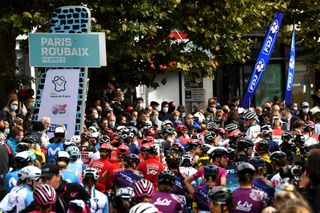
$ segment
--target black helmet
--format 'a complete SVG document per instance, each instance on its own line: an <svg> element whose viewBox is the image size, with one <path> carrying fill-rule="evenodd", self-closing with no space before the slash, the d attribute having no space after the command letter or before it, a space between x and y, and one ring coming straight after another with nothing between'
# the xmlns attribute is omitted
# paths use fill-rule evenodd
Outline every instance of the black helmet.
<svg viewBox="0 0 320 213"><path fill-rule="evenodd" d="M292 138L292 142L296 143L297 144L302 144L302 146L305 142L305 138L304 135L296 134L298 135L296 135Z"/></svg>
<svg viewBox="0 0 320 213"><path fill-rule="evenodd" d="M249 111L245 113L243 117L243 119L252 120L256 118L256 113L254 112Z"/></svg>
<svg viewBox="0 0 320 213"><path fill-rule="evenodd" d="M208 127L206 128L210 131L212 131L219 127L217 123L213 122L209 122L206 127Z"/></svg>
<svg viewBox="0 0 320 213"><path fill-rule="evenodd" d="M173 127L164 127L162 130L162 134L166 134L173 135L175 130Z"/></svg>
<svg viewBox="0 0 320 213"><path fill-rule="evenodd" d="M256 157L250 159L249 162L252 166L253 165L256 170L258 170L260 168L264 168L266 163L265 160L264 160L260 157L256 156Z"/></svg>
<svg viewBox="0 0 320 213"><path fill-rule="evenodd" d="M30 144L33 144L37 142L36 138L34 136L30 135L26 136L20 141L22 142Z"/></svg>
<svg viewBox="0 0 320 213"><path fill-rule="evenodd" d="M255 173L255 171L256 171L254 166L252 164L245 162L241 163L237 166L237 170L240 174L240 172L243 173Z"/></svg>
<svg viewBox="0 0 320 213"><path fill-rule="evenodd" d="M264 140L259 141L257 144L257 148L256 146L257 151L263 151L268 152L269 150L269 145L268 141Z"/></svg>
<svg viewBox="0 0 320 213"><path fill-rule="evenodd" d="M207 153L212 147L213 149L213 146L208 144L202 144L201 146L201 150L205 153Z"/></svg>
<svg viewBox="0 0 320 213"><path fill-rule="evenodd" d="M208 195L210 199L211 200L221 205L230 205L232 202L232 192L228 189L225 187L221 186L217 186L209 189Z"/></svg>
<svg viewBox="0 0 320 213"><path fill-rule="evenodd" d="M293 138L290 132L286 131L282 134L281 138L283 142L288 142Z"/></svg>
<svg viewBox="0 0 320 213"><path fill-rule="evenodd" d="M204 139L207 143L209 141L210 142L214 141L217 136L216 133L208 131L209 132L206 132L204 136Z"/></svg>
<svg viewBox="0 0 320 213"><path fill-rule="evenodd" d="M285 153L281 151L277 151L273 152L270 156L270 161L275 162L280 162L286 159L287 157Z"/></svg>
<svg viewBox="0 0 320 213"><path fill-rule="evenodd" d="M204 176L206 179L210 177L214 180L216 179L219 173L219 167L214 165L206 165L204 168Z"/></svg>
<svg viewBox="0 0 320 213"><path fill-rule="evenodd" d="M271 135L273 131L270 125L265 125L261 127L261 133L264 135Z"/></svg>
<svg viewBox="0 0 320 213"><path fill-rule="evenodd" d="M16 151L17 153L29 150L30 144L28 143L23 142L19 142L16 146Z"/></svg>
<svg viewBox="0 0 320 213"><path fill-rule="evenodd" d="M140 158L135 154L131 153L129 154L124 156L123 162L127 165L133 165L131 164L135 163L137 167L140 161Z"/></svg>
<svg viewBox="0 0 320 213"><path fill-rule="evenodd" d="M235 149L234 149L230 147L227 148L228 152L228 155L229 159L234 159L236 154L236 153Z"/></svg>
<svg viewBox="0 0 320 213"><path fill-rule="evenodd" d="M159 173L158 178L158 183L160 184L164 183L162 184L174 184L175 178L175 174L171 171L167 170L163 170L163 171Z"/></svg>
<svg viewBox="0 0 320 213"><path fill-rule="evenodd" d="M225 130L228 132L231 132L237 129L238 129L238 125L235 123L230 123L225 126Z"/></svg>
<svg viewBox="0 0 320 213"><path fill-rule="evenodd" d="M241 139L238 143L238 148L242 148L242 149L246 148L250 148L254 147L254 142L253 144L252 140L248 139Z"/></svg>
<svg viewBox="0 0 320 213"><path fill-rule="evenodd" d="M217 147L213 149L212 152L208 152L209 156L209 157L213 159L217 157L228 156L228 152L226 148L222 147Z"/></svg>
<svg viewBox="0 0 320 213"><path fill-rule="evenodd" d="M177 168L179 166L181 159L182 158L177 156L171 155L167 155L165 159L168 165L168 167L173 168Z"/></svg>

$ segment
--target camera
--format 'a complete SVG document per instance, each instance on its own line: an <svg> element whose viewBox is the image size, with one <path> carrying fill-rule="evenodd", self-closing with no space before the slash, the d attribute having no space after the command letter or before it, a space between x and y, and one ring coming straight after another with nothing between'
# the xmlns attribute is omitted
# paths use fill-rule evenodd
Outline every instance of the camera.
<svg viewBox="0 0 320 213"><path fill-rule="evenodd" d="M296 165L288 165L283 167L282 167L279 172L281 178L287 178L292 179L296 177L300 177L302 173L302 166Z"/></svg>

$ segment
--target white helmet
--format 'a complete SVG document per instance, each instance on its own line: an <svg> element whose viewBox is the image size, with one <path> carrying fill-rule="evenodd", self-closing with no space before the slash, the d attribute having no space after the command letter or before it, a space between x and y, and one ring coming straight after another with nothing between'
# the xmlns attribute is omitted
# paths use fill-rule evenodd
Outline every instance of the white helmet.
<svg viewBox="0 0 320 213"><path fill-rule="evenodd" d="M41 175L41 171L38 167L32 166L27 166L23 168L19 171L18 176L18 178L23 181L26 179L37 180Z"/></svg>
<svg viewBox="0 0 320 213"><path fill-rule="evenodd" d="M73 135L70 140L70 142L74 142L76 144L80 144L81 140L81 139L80 135Z"/></svg>
<svg viewBox="0 0 320 213"><path fill-rule="evenodd" d="M87 168L86 170L84 170L83 174L83 178L87 178L91 177L95 179L93 180L97 180L99 176L97 169L91 167Z"/></svg>
<svg viewBox="0 0 320 213"><path fill-rule="evenodd" d="M134 206L130 209L129 213L158 213L159 210L151 203L141 202L143 203L139 203Z"/></svg>

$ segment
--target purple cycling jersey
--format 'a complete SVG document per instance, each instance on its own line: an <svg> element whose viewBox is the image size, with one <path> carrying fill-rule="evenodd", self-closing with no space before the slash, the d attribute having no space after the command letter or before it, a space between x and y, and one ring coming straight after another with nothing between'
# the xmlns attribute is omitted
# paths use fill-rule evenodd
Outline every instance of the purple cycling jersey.
<svg viewBox="0 0 320 213"><path fill-rule="evenodd" d="M209 211L209 204L208 197L209 185L205 184L206 185L202 185L198 187L197 187L193 194L193 199L197 204L198 209L202 211Z"/></svg>
<svg viewBox="0 0 320 213"><path fill-rule="evenodd" d="M252 182L252 188L256 189L257 190L265 192L267 195L267 205L271 204L272 201L274 197L275 190L271 181L268 181L261 178L254 178L254 180Z"/></svg>
<svg viewBox="0 0 320 213"><path fill-rule="evenodd" d="M245 212L256 213L260 213L265 206L266 206L266 200L267 196L266 193L259 191L255 189L247 188L240 188L235 190L234 190L232 194L232 200L234 208L231 212L234 213L241 213Z"/></svg>
<svg viewBox="0 0 320 213"><path fill-rule="evenodd" d="M158 208L159 211L167 213L181 213L183 208L180 198L175 195L171 193L163 192L154 192L152 197L152 201L154 205Z"/></svg>
<svg viewBox="0 0 320 213"><path fill-rule="evenodd" d="M226 169L219 167L219 173L216 180L215 184L216 186L220 186L221 184L221 178L224 177L226 178L228 174ZM204 166L202 166L196 173L191 176L195 179L198 179L200 177L204 179Z"/></svg>
<svg viewBox="0 0 320 213"><path fill-rule="evenodd" d="M142 178L142 173L140 176L137 172L133 172L129 170L125 170L117 172L116 171L115 178L115 185L120 188L128 187L132 187L133 188L135 182L136 182Z"/></svg>

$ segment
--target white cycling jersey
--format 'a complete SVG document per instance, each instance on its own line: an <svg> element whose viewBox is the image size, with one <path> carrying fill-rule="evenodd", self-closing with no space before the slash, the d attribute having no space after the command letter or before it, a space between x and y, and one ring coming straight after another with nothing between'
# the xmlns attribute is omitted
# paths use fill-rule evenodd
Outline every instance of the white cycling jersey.
<svg viewBox="0 0 320 213"><path fill-rule="evenodd" d="M257 137L259 133L260 135L261 129L260 125L256 124L252 124L254 125L250 126L246 132L245 140L246 139L248 139L254 141Z"/></svg>
<svg viewBox="0 0 320 213"><path fill-rule="evenodd" d="M91 191L90 208L90 212L93 213L109 213L109 203L108 198L106 195L99 191L94 188L93 187Z"/></svg>

